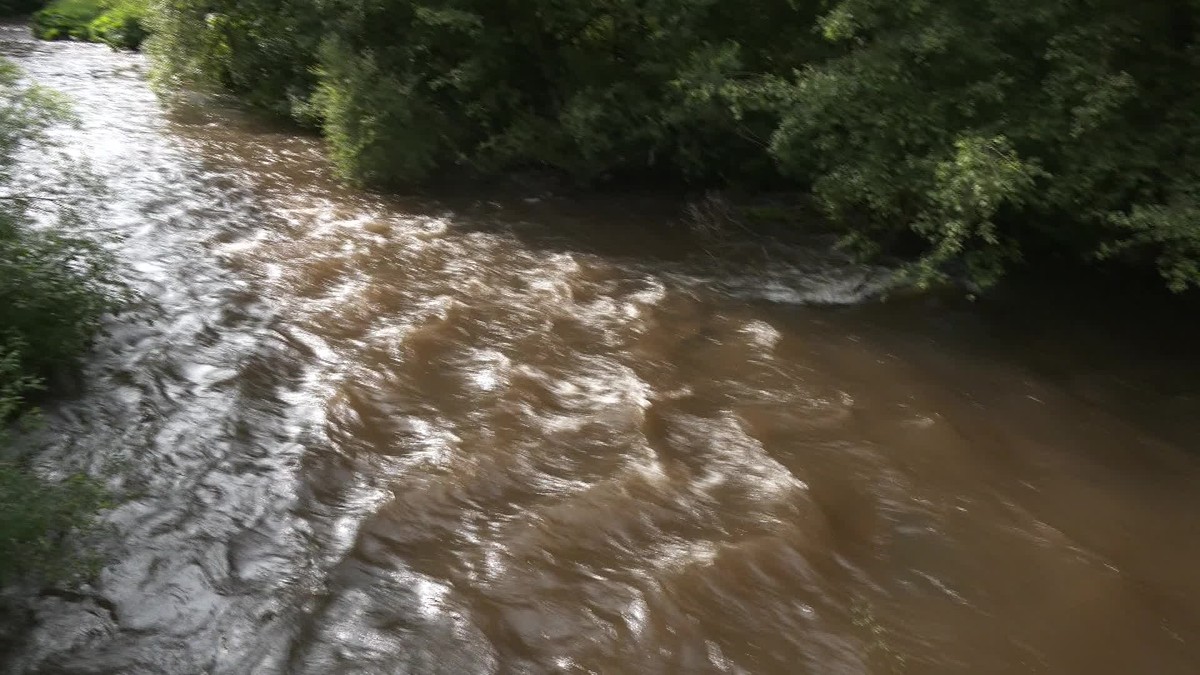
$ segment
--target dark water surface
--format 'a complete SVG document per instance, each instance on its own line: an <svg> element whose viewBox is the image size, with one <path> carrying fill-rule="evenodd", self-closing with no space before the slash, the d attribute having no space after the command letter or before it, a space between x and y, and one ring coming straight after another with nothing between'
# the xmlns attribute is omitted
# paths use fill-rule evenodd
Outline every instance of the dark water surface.
<svg viewBox="0 0 1200 675"><path fill-rule="evenodd" d="M543 203L441 205L384 201L336 185L314 139L268 129L216 108L166 114L146 86L144 60L94 45L32 43L18 27L0 33L0 47L35 80L72 96L82 124L59 133L107 178L112 191L103 221L143 302L115 322L90 363L84 394L50 411L43 469L105 471L127 500L105 516L114 529L111 558L91 588L36 599L28 639L3 661L13 673L1195 673L1200 671L1200 430L1195 364L1047 317L1002 328L967 309L861 303L872 273L795 250L742 270L681 246L618 206L589 216Z"/></svg>

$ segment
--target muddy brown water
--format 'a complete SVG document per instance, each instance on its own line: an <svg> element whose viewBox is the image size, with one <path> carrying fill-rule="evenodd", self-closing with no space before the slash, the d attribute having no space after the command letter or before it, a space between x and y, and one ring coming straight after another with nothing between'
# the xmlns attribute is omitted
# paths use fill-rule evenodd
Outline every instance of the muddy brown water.
<svg viewBox="0 0 1200 675"><path fill-rule="evenodd" d="M1067 321L1018 321L1005 333L969 309L870 302L875 275L814 249L783 251L756 265L733 265L691 249L619 207L583 215L531 196L453 205L366 196L333 182L317 142L210 107L166 113L147 87L143 59L92 45L36 43L12 25L0 33L0 47L36 81L72 96L81 124L56 133L109 182L102 220L140 301L112 324L89 362L81 394L50 409L38 466L50 476L81 467L107 479L123 498L111 512L107 562L93 585L32 600L26 637L3 663L19 673L1200 673L1200 466L1195 363L1121 345Z"/></svg>

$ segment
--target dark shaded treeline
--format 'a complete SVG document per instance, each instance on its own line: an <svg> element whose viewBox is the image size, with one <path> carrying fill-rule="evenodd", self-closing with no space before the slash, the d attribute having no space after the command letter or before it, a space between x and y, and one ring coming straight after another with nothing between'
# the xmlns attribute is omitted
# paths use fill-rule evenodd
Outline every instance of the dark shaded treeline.
<svg viewBox="0 0 1200 675"><path fill-rule="evenodd" d="M554 169L587 184L610 182L810 191L827 216L863 251L917 250L916 280L932 281L952 270L986 285L1030 252L1066 253L1081 259L1119 258L1157 268L1175 291L1200 283L1200 169L1195 158L1200 136L1200 56L1197 0L1152 0L1143 4L1102 0L766 0L749 5L727 0L605 0L597 2L461 0L168 0L153 14L151 50L166 81L214 84L251 104L321 127L345 176L377 185L409 184L448 171L493 174L531 167Z"/></svg>

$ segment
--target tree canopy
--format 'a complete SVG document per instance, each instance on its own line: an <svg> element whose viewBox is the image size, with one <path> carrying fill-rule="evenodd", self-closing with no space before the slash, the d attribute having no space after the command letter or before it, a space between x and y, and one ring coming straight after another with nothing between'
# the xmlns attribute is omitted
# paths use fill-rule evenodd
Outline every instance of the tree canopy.
<svg viewBox="0 0 1200 675"><path fill-rule="evenodd" d="M383 185L411 183L448 170L494 173L531 166L555 169L584 182L629 181L807 191L861 251L917 250L911 278L924 283L955 272L987 286L1030 251L1068 252L1084 257L1153 261L1173 290L1200 285L1199 142L1200 2L1192 0L767 0L751 4L724 0L168 0L157 4L152 45L164 81L210 84L324 131L339 169L347 178Z"/></svg>

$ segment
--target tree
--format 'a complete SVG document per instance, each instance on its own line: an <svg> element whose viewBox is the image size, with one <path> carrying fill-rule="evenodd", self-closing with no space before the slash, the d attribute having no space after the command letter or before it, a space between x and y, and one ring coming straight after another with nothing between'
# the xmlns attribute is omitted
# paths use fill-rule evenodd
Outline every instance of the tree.
<svg viewBox="0 0 1200 675"><path fill-rule="evenodd" d="M168 79L209 82L252 104L324 129L339 169L348 178L376 184L412 183L449 170L496 173L527 167L551 168L587 183L622 181L809 191L857 251L914 254L908 277L921 284L962 276L985 288L1030 253L1069 252L1084 258L1151 259L1176 291L1200 284L1197 212L1200 87L1189 86L1200 63L1197 0L1153 0L1134 4L1114 0L764 0L751 8L731 0L526 0L167 0L159 3L154 53Z"/></svg>
<svg viewBox="0 0 1200 675"><path fill-rule="evenodd" d="M1019 258L1024 244L1072 249L1088 255L1142 247L1157 251L1160 268L1175 290L1200 282L1195 273L1198 237L1194 195L1197 187L1196 140L1200 127L1200 90L1178 82L1198 66L1194 6L1171 1L1135 4L1101 1L1011 2L845 0L834 5L818 22L825 38L840 46L840 53L766 89L784 113L771 148L785 170L814 176L814 191L832 218L857 225L854 239L878 245L914 231L930 243L915 276L924 281L944 273L950 261L963 260L973 278L985 285L995 281L1003 267Z"/></svg>

